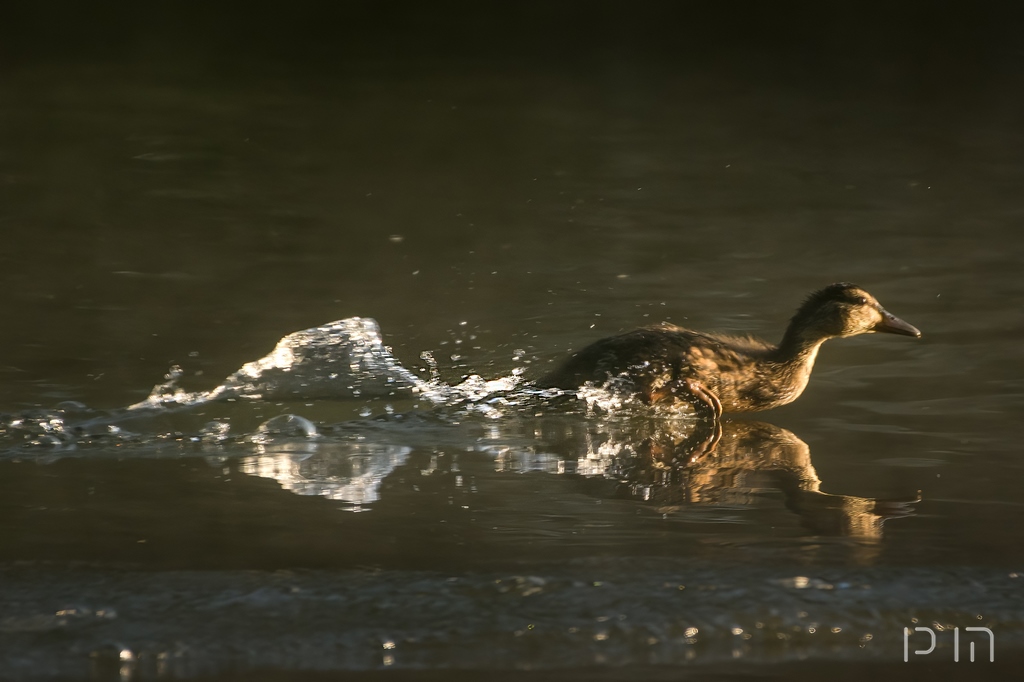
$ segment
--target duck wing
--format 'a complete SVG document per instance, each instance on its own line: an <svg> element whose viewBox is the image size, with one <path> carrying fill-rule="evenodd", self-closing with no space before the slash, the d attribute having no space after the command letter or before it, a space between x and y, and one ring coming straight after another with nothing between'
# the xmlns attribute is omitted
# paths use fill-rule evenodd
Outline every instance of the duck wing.
<svg viewBox="0 0 1024 682"><path fill-rule="evenodd" d="M766 344L757 345L750 339L737 340L701 333L670 325L660 325L636 330L597 341L570 356L561 366L541 379L538 385L571 390L588 382L601 382L625 374L636 380L666 373L666 379L693 375L713 371L720 357L727 360L727 365L739 362L747 349L763 351Z"/></svg>

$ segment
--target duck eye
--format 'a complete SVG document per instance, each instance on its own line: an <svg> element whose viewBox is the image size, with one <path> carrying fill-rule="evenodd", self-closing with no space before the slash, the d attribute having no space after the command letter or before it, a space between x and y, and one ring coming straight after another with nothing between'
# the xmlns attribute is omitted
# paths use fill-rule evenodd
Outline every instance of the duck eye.
<svg viewBox="0 0 1024 682"><path fill-rule="evenodd" d="M855 302L859 305L867 305L868 303L867 297L859 296L855 298Z"/></svg>

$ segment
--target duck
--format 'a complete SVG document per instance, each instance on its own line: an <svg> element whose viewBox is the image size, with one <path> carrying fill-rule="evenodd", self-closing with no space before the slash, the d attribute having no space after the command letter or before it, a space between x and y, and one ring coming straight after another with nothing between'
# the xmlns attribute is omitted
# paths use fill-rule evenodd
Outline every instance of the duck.
<svg viewBox="0 0 1024 682"><path fill-rule="evenodd" d="M616 386L647 405L675 408L688 406L699 416L714 423L725 413L741 413L768 410L795 401L806 388L821 345L827 340L871 333L887 333L921 338L920 330L885 310L875 297L858 285L840 281L811 293L797 310L778 345L749 336L737 336L691 330L665 322L596 341L577 352L537 382L539 387L575 391L587 384Z"/></svg>

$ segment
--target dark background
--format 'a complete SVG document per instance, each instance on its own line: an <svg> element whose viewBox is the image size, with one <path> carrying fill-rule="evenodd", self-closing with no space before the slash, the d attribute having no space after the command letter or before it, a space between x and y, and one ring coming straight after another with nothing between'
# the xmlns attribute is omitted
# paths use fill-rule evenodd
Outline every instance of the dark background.
<svg viewBox="0 0 1024 682"><path fill-rule="evenodd" d="M285 65L300 64L305 73L323 75L356 60L407 60L413 68L423 59L457 59L465 69L499 60L533 68L606 69L637 60L686 71L730 66L749 78L813 83L825 90L852 85L914 89L924 97L951 98L955 89L1020 66L1022 56L1019 41L1022 12L1009 3L865 2L828 3L808 2L651 3L645 2L527 2L498 4L462 2L173 2L139 3L109 1L89 3L5 3L2 53L7 67L42 60L96 60L201 62L212 68L245 68L246 59L260 57Z"/></svg>

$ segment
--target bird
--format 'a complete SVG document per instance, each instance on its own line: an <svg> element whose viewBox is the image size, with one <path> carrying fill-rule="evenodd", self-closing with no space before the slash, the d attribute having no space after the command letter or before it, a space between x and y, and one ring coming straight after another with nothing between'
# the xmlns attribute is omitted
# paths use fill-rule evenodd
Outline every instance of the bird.
<svg viewBox="0 0 1024 682"><path fill-rule="evenodd" d="M724 414L767 410L795 401L806 387L820 347L828 339L880 332L921 338L921 331L885 310L873 295L854 283L836 282L810 294L792 318L778 346L756 338L694 331L665 322L599 340L573 354L559 367L536 382L539 387L574 391L587 384L622 388L644 404L674 408L688 404L697 415L715 423Z"/></svg>

